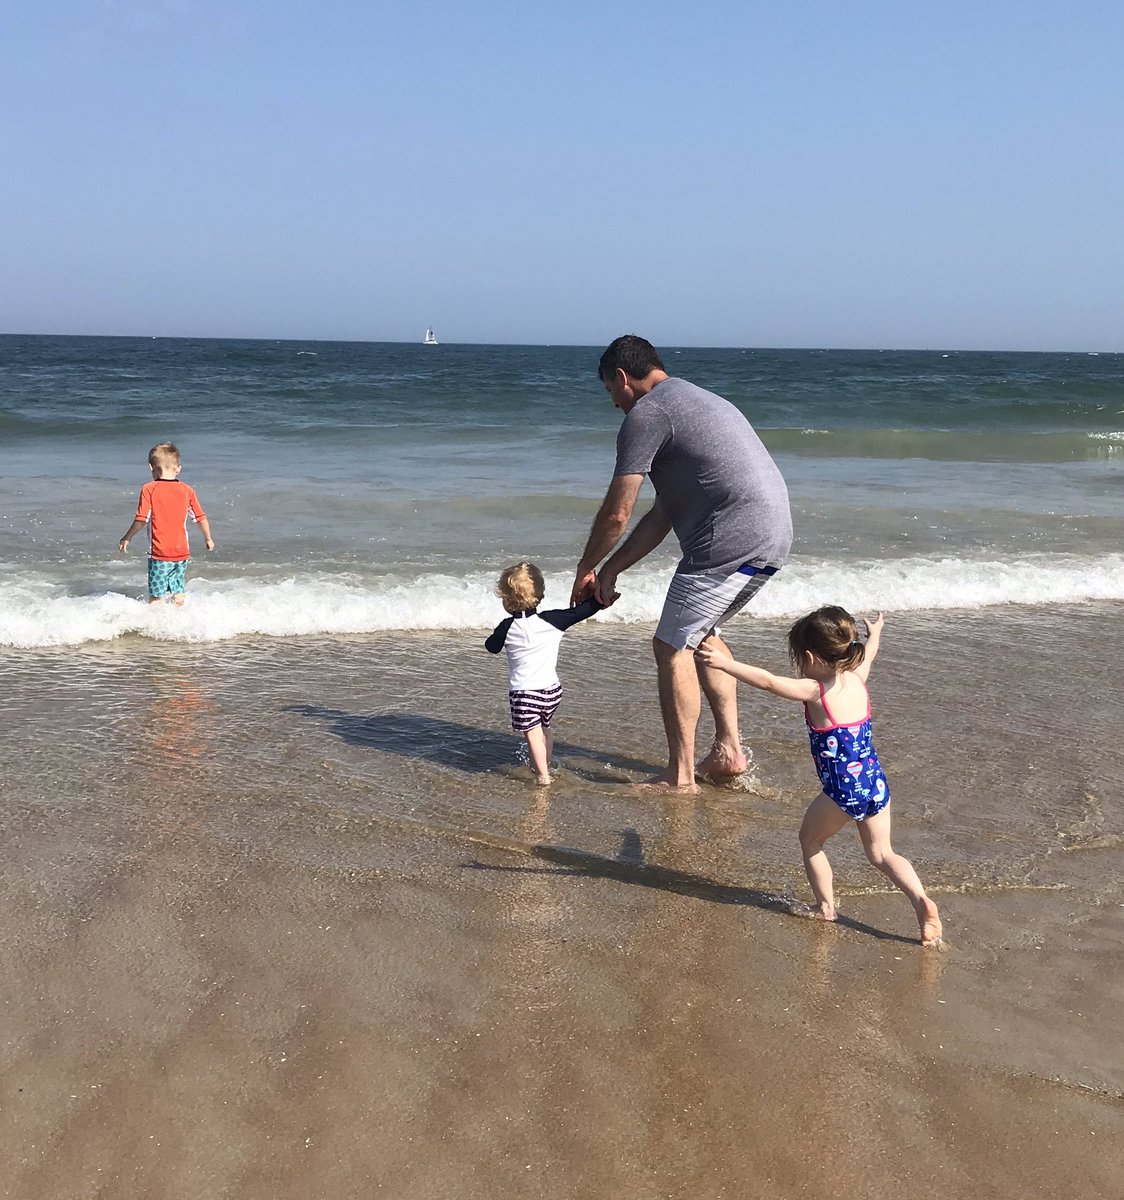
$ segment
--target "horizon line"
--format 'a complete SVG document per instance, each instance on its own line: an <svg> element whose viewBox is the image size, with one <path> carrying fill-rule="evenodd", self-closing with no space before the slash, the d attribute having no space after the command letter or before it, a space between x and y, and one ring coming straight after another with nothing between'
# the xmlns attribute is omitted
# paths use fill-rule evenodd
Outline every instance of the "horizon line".
<svg viewBox="0 0 1124 1200"><path fill-rule="evenodd" d="M1124 354L1124 350L1026 349L995 347L986 349L958 347L953 345L909 346L726 345L660 342L660 348L674 350L736 350L744 352L880 353L1033 354L1052 354L1094 356ZM419 340L391 339L170 334L38 333L0 331L0 338L68 338L136 340L210 341L312 344L420 346L425 344ZM437 347L488 347L555 348L599 350L605 348L599 343L571 342L506 342L440 341Z"/></svg>

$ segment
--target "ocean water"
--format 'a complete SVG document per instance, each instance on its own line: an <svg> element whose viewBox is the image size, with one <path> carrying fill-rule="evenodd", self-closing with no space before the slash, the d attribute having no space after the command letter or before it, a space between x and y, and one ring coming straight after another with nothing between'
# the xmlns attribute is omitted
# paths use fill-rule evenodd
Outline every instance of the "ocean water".
<svg viewBox="0 0 1124 1200"><path fill-rule="evenodd" d="M500 566L529 554L547 571L549 601L561 605L610 470L619 417L593 374L600 348L498 347L0 337L0 772L5 869L0 878L5 1123L0 1135L14 1195L190 1195L402 1194L520 1194L570 1178L550 1156L612 1160L603 1194L712 1194L720 1161L784 1187L808 1177L805 1154L789 1170L754 1130L814 1127L830 1186L853 1176L872 1196L868 1129L894 1130L886 1161L909 1162L914 1195L1111 1194L1124 1074L1112 1032L1124 999L1119 930L1124 901L1124 733L1115 687L1124 634L1124 356L666 349L669 368L740 404L774 452L791 488L797 537L792 562L725 631L737 656L782 671L790 616L828 600L888 614L871 686L876 742L893 791L894 849L910 858L943 915L947 952L920 951L911 906L867 863L853 830L829 843L841 923L812 923L796 830L818 787L799 705L742 687L739 724L752 764L743 777L687 798L634 787L667 763L649 641L675 554L671 545L621 577L622 600L563 639L553 787L536 787L508 717L506 664L481 645L501 611L491 589ZM155 441L177 441L218 543L207 555L196 532L185 608L146 605L143 536L118 555ZM693 1171L691 1187L668 1190L651 1170L664 1154ZM432 1173L447 1142L457 1156L451 1174ZM423 1130L454 1130L432 1154ZM696 749L704 754L712 721L704 711Z"/></svg>
<svg viewBox="0 0 1124 1200"><path fill-rule="evenodd" d="M575 563L611 471L619 417L594 375L600 347L536 347L0 336L0 647L75 647L128 638L207 643L251 635L290 637L385 631L485 629L502 615L491 588L500 567L521 556L533 557L548 575L548 603L565 604ZM747 414L778 461L791 489L796 537L792 562L755 605L758 616L785 617L832 600L861 610L918 611L1124 599L1124 355L664 349L668 369L731 399ZM207 555L195 530L187 607L176 612L146 607L143 534L124 557L115 550L147 474L147 449L161 440L175 440L211 523L218 548ZM599 620L628 624L655 620L675 554L672 542L623 577L622 599Z"/></svg>
<svg viewBox="0 0 1124 1200"><path fill-rule="evenodd" d="M566 604L575 563L610 475L619 416L594 375L600 349L7 337L0 340L0 659L10 728L0 745L6 828L46 857L30 871L51 890L57 861L77 880L103 870L107 895L131 868L118 840L158 836L314 871L394 870L401 835L525 853L566 846L598 871L639 860L639 878L709 881L787 897L807 894L794 834L815 785L799 708L741 688L741 726L752 767L734 786L706 788L694 805L651 799L631 786L667 763L648 641L676 555L671 544L620 578L621 601L566 636L559 666L568 694L558 717L554 798L543 808L508 720L505 665L481 646L502 611L492 591L499 568L524 554L548 575L547 603ZM671 349L667 366L739 403L773 450L791 488L796 539L792 562L725 631L737 656L783 671L785 628L793 616L827 601L888 613L884 647L872 679L877 743L895 795L895 827L928 886L955 904L955 896L1061 887L1073 912L1119 902L1123 777L1118 757L1103 752L1124 736L1104 668L1120 656L1124 584L1124 356ZM154 442L174 439L211 522L217 550L207 555L196 537L185 608L146 605L143 539L119 555ZM834 856L848 904L887 885L866 866L855 838L840 838ZM711 720L704 712L696 750L705 753ZM371 831L341 844L339 828Z"/></svg>

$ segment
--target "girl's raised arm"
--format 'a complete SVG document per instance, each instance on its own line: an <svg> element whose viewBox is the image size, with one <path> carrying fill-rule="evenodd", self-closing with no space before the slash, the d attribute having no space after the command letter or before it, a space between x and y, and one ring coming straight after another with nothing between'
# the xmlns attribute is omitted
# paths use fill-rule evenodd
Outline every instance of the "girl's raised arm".
<svg viewBox="0 0 1124 1200"><path fill-rule="evenodd" d="M863 662L855 669L855 673L865 682L868 677L875 658L879 652L881 635L884 623L884 616L880 611L874 619L862 618L867 629L867 637Z"/></svg>
<svg viewBox="0 0 1124 1200"><path fill-rule="evenodd" d="M819 694L818 686L814 680L778 676L758 667L738 662L708 639L695 652L696 657L708 667L724 672L745 683L783 698L803 702L817 698Z"/></svg>

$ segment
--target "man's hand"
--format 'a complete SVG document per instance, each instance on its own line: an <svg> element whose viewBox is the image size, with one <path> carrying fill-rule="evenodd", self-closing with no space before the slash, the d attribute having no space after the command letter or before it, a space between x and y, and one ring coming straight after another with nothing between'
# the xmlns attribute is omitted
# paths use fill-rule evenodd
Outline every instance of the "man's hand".
<svg viewBox="0 0 1124 1200"><path fill-rule="evenodd" d="M579 566L572 590L570 601L572 607L580 603L594 594L597 590L598 578L595 570L584 570Z"/></svg>
<svg viewBox="0 0 1124 1200"><path fill-rule="evenodd" d="M599 603L605 608L610 607L618 599L620 594L615 587L617 572L608 567L603 567L600 574L596 576L594 593Z"/></svg>

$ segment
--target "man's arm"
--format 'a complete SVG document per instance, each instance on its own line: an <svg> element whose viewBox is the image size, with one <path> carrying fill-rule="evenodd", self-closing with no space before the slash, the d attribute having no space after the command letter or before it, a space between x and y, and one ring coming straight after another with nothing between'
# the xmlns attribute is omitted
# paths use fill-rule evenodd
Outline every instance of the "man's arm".
<svg viewBox="0 0 1124 1200"><path fill-rule="evenodd" d="M644 478L644 474L614 475L594 522L577 569L570 604L575 604L593 594L597 584L596 567L615 547L627 528Z"/></svg>
<svg viewBox="0 0 1124 1200"><path fill-rule="evenodd" d="M596 594L603 604L610 604L616 598L615 583L619 574L646 556L664 541L672 526L657 497L651 508L639 521L623 544L609 558L598 573Z"/></svg>

